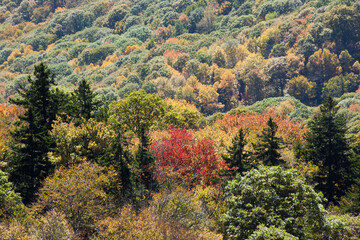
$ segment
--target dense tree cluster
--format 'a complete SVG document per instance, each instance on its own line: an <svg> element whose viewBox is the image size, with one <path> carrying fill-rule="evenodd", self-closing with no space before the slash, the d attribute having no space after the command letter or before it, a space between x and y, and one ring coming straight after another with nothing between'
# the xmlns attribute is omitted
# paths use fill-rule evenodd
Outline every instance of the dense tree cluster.
<svg viewBox="0 0 360 240"><path fill-rule="evenodd" d="M0 3L0 40L0 67L5 87L0 97L6 102L16 91L18 85L13 83L24 73L31 73L33 66L41 61L48 61L60 85L73 86L85 79L97 86L97 92L104 94L108 100L116 100L136 90L143 89L161 96L185 100L195 105L203 113L210 115L218 111L225 112L243 104L251 104L269 97L293 96L308 105L319 105L328 94L339 97L345 93L357 91L360 82L359 73L359 34L356 30L360 19L358 2L330 1L327 6L324 2L293 1L285 0L272 2L264 1L257 3L253 1L189 0L154 1L150 4L146 1L125 2L103 1L19 1L7 0ZM37 27L40 22L44 27Z"/></svg>
<svg viewBox="0 0 360 240"><path fill-rule="evenodd" d="M358 239L360 222L359 166L360 126L360 12L360 1L242 0L147 0L125 1L90 0L3 0L0 4L0 239L261 239Z"/></svg>
<svg viewBox="0 0 360 240"><path fill-rule="evenodd" d="M29 86L20 88L18 96L11 101L24 110L4 105L2 112L2 134L11 138L1 142L4 150L0 186L2 237L21 235L31 237L49 236L68 237L77 236L84 239L92 237L109 237L129 239L135 236L152 236L156 239L167 237L179 239L196 239L203 235L207 239L283 239L327 239L331 236L357 236L355 232L346 228L353 223L338 219L336 225L328 215L325 208L336 208L340 211L358 214L359 207L357 173L359 155L356 149L357 143L350 144L343 114L339 114L339 109L347 98L338 103L329 96L309 120L308 129L288 119L296 105L293 101L282 99L277 107L269 101L246 108L234 110L222 116L215 115L206 120L199 118L199 112L182 110L188 103L164 100L141 89L109 104L92 91L88 82L82 81L73 92L65 92L56 86L48 65L42 64L35 66L34 77L28 77ZM262 108L267 110L262 114L253 112ZM200 127L195 121L203 121L206 126ZM354 103L350 102L351 110L357 111ZM354 216L351 221L360 221ZM232 136L232 141L224 141ZM154 230L160 227L161 232Z"/></svg>

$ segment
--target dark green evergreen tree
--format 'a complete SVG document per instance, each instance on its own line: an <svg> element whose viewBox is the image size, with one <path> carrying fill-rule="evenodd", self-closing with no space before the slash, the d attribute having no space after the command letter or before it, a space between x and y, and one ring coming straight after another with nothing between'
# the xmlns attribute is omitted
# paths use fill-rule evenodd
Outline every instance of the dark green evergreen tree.
<svg viewBox="0 0 360 240"><path fill-rule="evenodd" d="M132 157L130 151L128 150L128 146L127 141L125 141L121 133L117 132L115 136L112 141L112 142L107 151L109 154L105 155L100 162L102 165L109 166L113 166L115 170L118 174L118 181L121 185L121 192L123 196L128 193L132 191L132 174L130 169L130 165L132 161Z"/></svg>
<svg viewBox="0 0 360 240"><path fill-rule="evenodd" d="M346 127L345 119L339 115L337 115L338 108L335 101L331 97L327 97L320 107L320 112L313 118L309 124L309 128L310 130L306 138L306 151L307 149L306 159L319 167L319 170L314 179L316 183L316 189L323 192L329 203L337 204L340 199L351 186L353 182L352 178L353 174L352 169L353 165L350 159L350 148L345 135L347 130Z"/></svg>
<svg viewBox="0 0 360 240"><path fill-rule="evenodd" d="M154 166L154 162L155 160L150 151L150 147L151 143L148 133L143 127L140 131L140 143L135 157L140 170L140 182L144 185L147 190L152 190L156 188L157 183L153 176Z"/></svg>
<svg viewBox="0 0 360 240"><path fill-rule="evenodd" d="M86 80L82 80L79 84L78 88L74 91L72 95L73 99L73 106L74 110L73 111L74 117L76 117L80 116L86 119L89 119L95 116L95 110L99 107L100 103L100 101L96 99L96 94L91 90L90 85Z"/></svg>
<svg viewBox="0 0 360 240"><path fill-rule="evenodd" d="M225 161L228 165L229 166L231 175L235 175L237 173L242 173L250 169L249 165L245 162L248 160L248 154L244 149L244 148L246 144L245 134L242 128L241 127L239 131L237 134L232 140L232 144L227 150L227 154L222 156Z"/></svg>
<svg viewBox="0 0 360 240"><path fill-rule="evenodd" d="M254 156L257 160L261 160L263 164L269 166L273 166L280 165L286 163L281 158L281 156L279 152L277 152L281 149L281 145L283 142L282 138L277 137L276 134L278 128L277 124L273 121L271 117L270 117L267 123L268 127L264 129L263 128L262 135L259 136L261 142L254 146L255 151Z"/></svg>
<svg viewBox="0 0 360 240"><path fill-rule="evenodd" d="M54 83L54 79L47 66L42 63L35 67L34 75L36 76L34 80L29 76L28 80L30 85L26 88L20 88L18 98L11 99L11 103L24 107L25 111L24 115L20 117L18 124L19 128L13 133L14 141L12 148L12 153L8 160L8 170L10 174L9 178L14 184L16 191L20 193L23 199L24 203L29 203L34 200L35 194L40 185L41 181L51 172L52 166L46 154L53 145L53 141L50 137L48 132L51 130L51 123L55 120L58 109L58 103L57 96L50 88Z"/></svg>

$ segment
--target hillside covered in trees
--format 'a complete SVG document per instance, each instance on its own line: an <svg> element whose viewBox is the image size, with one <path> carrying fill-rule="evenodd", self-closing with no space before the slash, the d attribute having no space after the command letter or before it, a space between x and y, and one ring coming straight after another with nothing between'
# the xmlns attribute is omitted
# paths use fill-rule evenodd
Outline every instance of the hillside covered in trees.
<svg viewBox="0 0 360 240"><path fill-rule="evenodd" d="M348 0L152 0L3 0L0 4L0 239L277 239L360 239L360 232L360 59L360 2Z"/></svg>

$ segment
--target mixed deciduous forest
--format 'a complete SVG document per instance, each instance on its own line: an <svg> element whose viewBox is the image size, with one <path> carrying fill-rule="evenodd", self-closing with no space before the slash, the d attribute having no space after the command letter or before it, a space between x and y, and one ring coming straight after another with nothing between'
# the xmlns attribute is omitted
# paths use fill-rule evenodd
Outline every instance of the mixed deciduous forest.
<svg viewBox="0 0 360 240"><path fill-rule="evenodd" d="M360 2L356 0L113 0L2 0L0 4L0 239L136 239L231 240L360 239Z"/></svg>

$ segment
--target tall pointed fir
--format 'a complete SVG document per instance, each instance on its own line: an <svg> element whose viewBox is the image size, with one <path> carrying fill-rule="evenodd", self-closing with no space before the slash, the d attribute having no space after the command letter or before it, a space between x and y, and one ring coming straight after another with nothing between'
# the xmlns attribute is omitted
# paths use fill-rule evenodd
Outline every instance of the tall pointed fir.
<svg viewBox="0 0 360 240"><path fill-rule="evenodd" d="M237 173L242 173L246 171L250 168L248 164L246 162L248 159L248 154L244 149L246 144L245 133L244 131L241 127L239 131L237 134L232 140L232 144L227 150L227 154L222 156L225 161L230 169L230 171L229 171L231 175L235 175Z"/></svg>
<svg viewBox="0 0 360 240"><path fill-rule="evenodd" d="M133 159L129 150L128 149L128 142L124 139L123 134L119 131L117 131L109 147L108 146L108 151L109 155L106 154L101 161L101 164L107 166L113 166L115 170L118 174L118 182L121 186L121 191L116 191L121 193L121 197L131 195L132 189L132 174L129 166L132 162Z"/></svg>
<svg viewBox="0 0 360 240"><path fill-rule="evenodd" d="M322 191L329 203L337 204L340 199L354 182L352 176L353 176L352 165L350 158L350 148L345 135L346 133L346 126L345 119L339 115L337 115L338 109L335 102L331 97L327 97L320 107L320 112L313 118L309 124L309 128L310 130L306 138L306 148L307 150L306 159L319 167L319 170L314 179L316 183L316 189Z"/></svg>
<svg viewBox="0 0 360 240"><path fill-rule="evenodd" d="M254 147L255 151L254 156L257 160L261 160L264 165L271 166L281 165L285 163L281 158L281 156L279 152L278 152L281 148L281 144L283 143L283 139L279 137L275 136L278 128L277 124L273 121L271 117L270 117L267 123L268 127L263 129L262 133L263 134L258 137L260 138L260 142L256 145Z"/></svg>
<svg viewBox="0 0 360 240"><path fill-rule="evenodd" d="M144 185L147 190L151 190L156 189L157 185L157 181L155 179L153 174L154 170L154 166L155 160L150 151L151 139L150 141L149 133L145 129L141 128L139 132L140 132L140 143L137 150L135 158L136 158L137 164L139 164L140 170L141 171L140 182Z"/></svg>
<svg viewBox="0 0 360 240"><path fill-rule="evenodd" d="M20 117L18 124L18 129L13 132L14 142L12 146L12 153L8 160L8 170L10 174L9 180L13 182L16 191L20 193L25 204L33 201L35 197L36 192L40 186L41 181L48 176L52 169L52 166L47 156L47 153L53 144L53 142L48 133L55 118L58 108L57 95L50 90L51 86L54 85L54 79L50 72L49 68L42 63L34 67L35 80L28 76L29 87L25 88L20 88L18 98L11 99L11 103L24 107L25 111L24 115Z"/></svg>
<svg viewBox="0 0 360 240"><path fill-rule="evenodd" d="M100 101L95 99L96 95L92 90L91 91L90 84L85 80L81 80L78 87L72 94L73 102L73 113L75 117L81 116L82 117L86 119L90 119L90 118L94 117L94 113L97 108L99 107L100 103Z"/></svg>

